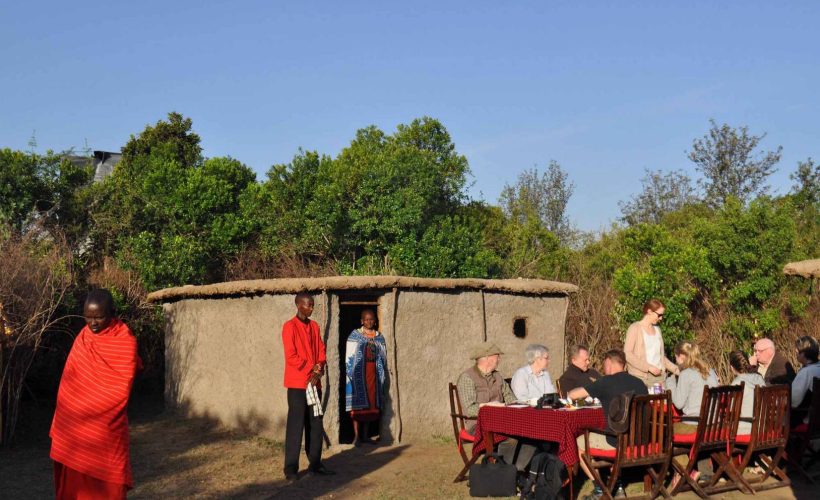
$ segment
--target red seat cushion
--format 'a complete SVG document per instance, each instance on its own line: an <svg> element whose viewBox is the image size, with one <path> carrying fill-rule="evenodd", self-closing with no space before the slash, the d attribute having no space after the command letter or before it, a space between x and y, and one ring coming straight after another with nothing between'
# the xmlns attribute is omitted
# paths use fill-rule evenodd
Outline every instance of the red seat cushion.
<svg viewBox="0 0 820 500"><path fill-rule="evenodd" d="M791 430L792 433L801 434L806 434L808 431L808 424L806 423L801 423L801 424L795 427Z"/></svg>
<svg viewBox="0 0 820 500"><path fill-rule="evenodd" d="M751 438L751 434L742 435L738 434L737 436L736 434L736 443L746 445L744 444L749 444Z"/></svg>
<svg viewBox="0 0 820 500"><path fill-rule="evenodd" d="M617 450L615 449L608 449L590 448L590 456L598 458L615 459ZM625 456L628 459L634 458L639 453L645 455L650 452L648 445L644 445L626 449ZM655 454L660 450L660 445L655 445Z"/></svg>
<svg viewBox="0 0 820 500"><path fill-rule="evenodd" d="M602 458L613 459L616 457L616 449L608 449L590 448L590 456L598 458Z"/></svg>
<svg viewBox="0 0 820 500"><path fill-rule="evenodd" d="M696 433L691 433L687 434L673 434L673 442L676 444L694 444L696 435Z"/></svg>
<svg viewBox="0 0 820 500"><path fill-rule="evenodd" d="M459 437L462 442L474 442L476 437L472 435L467 432L466 429L462 429L459 434Z"/></svg>

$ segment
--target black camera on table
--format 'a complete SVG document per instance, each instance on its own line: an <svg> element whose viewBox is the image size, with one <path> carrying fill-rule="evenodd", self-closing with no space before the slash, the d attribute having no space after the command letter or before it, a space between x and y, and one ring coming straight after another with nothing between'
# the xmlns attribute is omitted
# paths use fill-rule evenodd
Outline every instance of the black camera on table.
<svg viewBox="0 0 820 500"><path fill-rule="evenodd" d="M560 395L557 393L549 393L541 396L538 400L536 404L536 408L540 409L549 408L554 409L562 407L563 405L560 401Z"/></svg>

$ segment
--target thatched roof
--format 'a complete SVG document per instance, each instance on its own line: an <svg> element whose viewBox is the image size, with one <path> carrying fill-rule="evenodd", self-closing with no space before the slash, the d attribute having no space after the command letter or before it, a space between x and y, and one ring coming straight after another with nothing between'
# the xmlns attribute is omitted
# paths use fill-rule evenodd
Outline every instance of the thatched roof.
<svg viewBox="0 0 820 500"><path fill-rule="evenodd" d="M812 260L807 260L789 263L784 266L783 270L784 274L800 276L806 278L816 278L820 277L820 259L810 259Z"/></svg>
<svg viewBox="0 0 820 500"><path fill-rule="evenodd" d="M577 286L572 284L536 279L511 279L499 280L477 279L442 279L395 276L335 276L315 278L296 278L236 281L198 286L190 285L159 290L148 295L148 300L154 302L165 302L190 298L198 298L268 294L291 294L305 291L312 292L341 290L404 289L454 290L459 289L493 291L532 295L567 295L577 292Z"/></svg>

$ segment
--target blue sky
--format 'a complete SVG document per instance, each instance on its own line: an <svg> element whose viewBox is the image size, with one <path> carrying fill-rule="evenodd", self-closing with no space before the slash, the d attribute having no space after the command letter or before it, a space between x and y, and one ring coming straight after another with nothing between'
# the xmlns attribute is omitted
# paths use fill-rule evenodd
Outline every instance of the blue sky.
<svg viewBox="0 0 820 500"><path fill-rule="evenodd" d="M191 118L207 156L231 155L252 167L261 179L272 164L288 162L300 147L335 156L353 137L357 129L373 124L390 133L397 125L425 115L441 120L472 167L471 195L494 203L505 183L513 183L520 170L558 160L577 187L568 209L571 221L584 230L602 229L619 216L618 202L639 191L644 169L682 169L696 175L685 155L693 139L707 133L710 118L736 126L747 125L753 134L768 133L763 148L784 147L783 158L771 182L776 192L787 192L797 162L810 156L820 160L820 45L816 36L820 10L819 2L583 2L394 2L165 2L6 2L0 9L0 146L24 150L35 129L39 149L83 148L118 150L131 136L175 110Z"/></svg>

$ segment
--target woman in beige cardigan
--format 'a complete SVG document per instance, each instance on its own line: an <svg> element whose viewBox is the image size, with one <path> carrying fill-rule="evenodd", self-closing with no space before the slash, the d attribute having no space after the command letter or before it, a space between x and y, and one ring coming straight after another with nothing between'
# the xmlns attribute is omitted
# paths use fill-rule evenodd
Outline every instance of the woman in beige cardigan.
<svg viewBox="0 0 820 500"><path fill-rule="evenodd" d="M627 331L624 349L627 361L627 372L643 380L647 387L651 387L655 383L663 383L667 371L679 375L679 368L665 356L663 339L658 323L662 320L665 310L664 304L659 300L653 298L645 303L642 310L644 314L642 319L630 325Z"/></svg>

